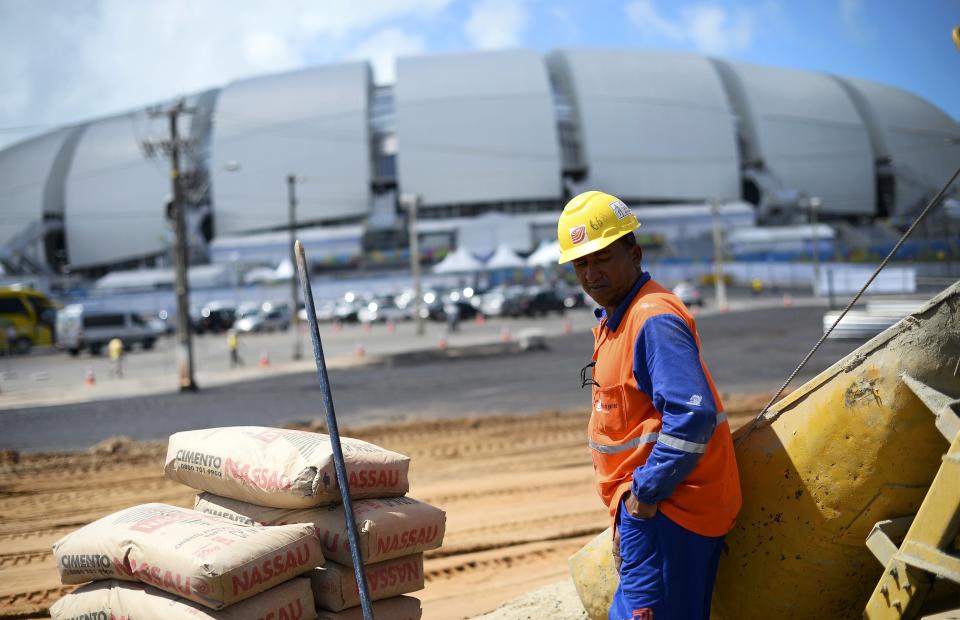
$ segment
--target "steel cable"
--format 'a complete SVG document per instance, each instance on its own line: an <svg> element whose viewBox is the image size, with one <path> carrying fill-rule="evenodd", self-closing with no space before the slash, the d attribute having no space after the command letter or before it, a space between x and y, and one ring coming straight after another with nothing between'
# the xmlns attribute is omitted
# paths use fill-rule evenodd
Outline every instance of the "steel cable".
<svg viewBox="0 0 960 620"><path fill-rule="evenodd" d="M947 182L913 222L866 282L810 351L806 355L797 367L752 422L747 432L737 441L741 441L756 428L771 406L775 403L782 393L802 369L848 312L856 303L878 275L884 268L915 229L933 208L938 205L960 173L959 167Z"/></svg>

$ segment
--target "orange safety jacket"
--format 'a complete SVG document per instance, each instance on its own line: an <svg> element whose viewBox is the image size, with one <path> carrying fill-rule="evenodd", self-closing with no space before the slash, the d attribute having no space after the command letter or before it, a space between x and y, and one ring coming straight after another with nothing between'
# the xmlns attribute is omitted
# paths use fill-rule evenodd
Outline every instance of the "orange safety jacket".
<svg viewBox="0 0 960 620"><path fill-rule="evenodd" d="M662 513L684 528L704 536L722 536L732 528L742 500L731 434L717 390L699 353L700 343L693 317L678 298L644 273L612 318L602 315L602 323L593 330L595 339L591 420L588 435L599 493L615 521L620 498L631 489L644 503L657 503Z"/></svg>

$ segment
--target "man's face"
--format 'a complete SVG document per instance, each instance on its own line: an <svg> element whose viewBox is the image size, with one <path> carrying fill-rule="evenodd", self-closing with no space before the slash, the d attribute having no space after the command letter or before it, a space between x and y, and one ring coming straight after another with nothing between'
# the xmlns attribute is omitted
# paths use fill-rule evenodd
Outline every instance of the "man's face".
<svg viewBox="0 0 960 620"><path fill-rule="evenodd" d="M596 303L605 308L615 308L627 295L640 273L641 249L636 245L629 245L621 240L618 240L607 247L572 261L579 282L583 289Z"/></svg>

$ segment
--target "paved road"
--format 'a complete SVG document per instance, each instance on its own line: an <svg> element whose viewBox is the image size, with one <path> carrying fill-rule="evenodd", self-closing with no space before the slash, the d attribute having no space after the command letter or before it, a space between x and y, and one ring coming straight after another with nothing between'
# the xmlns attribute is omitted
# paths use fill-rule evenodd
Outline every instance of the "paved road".
<svg viewBox="0 0 960 620"><path fill-rule="evenodd" d="M338 418L342 425L418 417L440 417L505 413L532 413L549 409L587 408L588 392L579 388L579 369L590 360L592 341L588 331L548 339L549 350L505 353L499 345L479 345L469 349L402 354L373 365L331 370L330 375ZM123 434L138 439L163 439L174 431L214 426L251 424L266 425L323 417L315 372L299 372L205 389L197 394L161 394L48 407L0 411L0 449L35 451L83 449L107 437ZM775 391L821 334L821 309L792 307L703 316L698 321L705 359L721 392ZM801 379L812 377L861 343L827 341L802 374Z"/></svg>

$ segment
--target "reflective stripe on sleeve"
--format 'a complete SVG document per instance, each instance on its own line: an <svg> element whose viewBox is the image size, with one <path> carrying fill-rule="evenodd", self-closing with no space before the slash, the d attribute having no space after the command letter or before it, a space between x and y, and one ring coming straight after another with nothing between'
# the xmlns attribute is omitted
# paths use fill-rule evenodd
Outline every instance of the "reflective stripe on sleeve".
<svg viewBox="0 0 960 620"><path fill-rule="evenodd" d="M658 438L657 441L665 445L687 453L697 453L701 454L705 452L707 444L688 441L677 438L667 434L661 433Z"/></svg>

